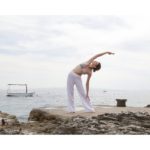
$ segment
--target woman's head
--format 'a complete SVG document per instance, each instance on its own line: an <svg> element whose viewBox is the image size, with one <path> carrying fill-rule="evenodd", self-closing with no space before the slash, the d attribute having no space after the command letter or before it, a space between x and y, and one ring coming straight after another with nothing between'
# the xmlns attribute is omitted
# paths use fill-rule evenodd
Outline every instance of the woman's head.
<svg viewBox="0 0 150 150"><path fill-rule="evenodd" d="M97 71L101 69L101 63L97 61L93 61L90 66L93 70L93 72Z"/></svg>

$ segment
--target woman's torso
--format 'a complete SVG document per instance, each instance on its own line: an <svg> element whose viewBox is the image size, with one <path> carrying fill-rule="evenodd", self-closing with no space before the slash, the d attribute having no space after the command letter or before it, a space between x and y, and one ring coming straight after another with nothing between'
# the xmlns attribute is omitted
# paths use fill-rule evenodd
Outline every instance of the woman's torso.
<svg viewBox="0 0 150 150"><path fill-rule="evenodd" d="M90 68L88 64L84 63L82 63L78 65L73 69L73 72L81 76L81 75L86 74L87 74L91 73L92 69Z"/></svg>

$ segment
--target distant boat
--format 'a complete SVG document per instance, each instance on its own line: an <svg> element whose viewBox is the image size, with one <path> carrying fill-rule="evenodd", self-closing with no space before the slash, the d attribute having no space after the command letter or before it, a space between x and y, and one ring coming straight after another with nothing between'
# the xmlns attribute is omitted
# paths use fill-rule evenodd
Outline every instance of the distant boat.
<svg viewBox="0 0 150 150"><path fill-rule="evenodd" d="M34 92L30 92L29 94L27 84L8 84L8 89L12 86L25 86L25 92L12 92L9 90L7 90L7 95L5 96L12 97L31 97L36 93Z"/></svg>
<svg viewBox="0 0 150 150"><path fill-rule="evenodd" d="M103 90L104 93L108 91L104 90Z"/></svg>

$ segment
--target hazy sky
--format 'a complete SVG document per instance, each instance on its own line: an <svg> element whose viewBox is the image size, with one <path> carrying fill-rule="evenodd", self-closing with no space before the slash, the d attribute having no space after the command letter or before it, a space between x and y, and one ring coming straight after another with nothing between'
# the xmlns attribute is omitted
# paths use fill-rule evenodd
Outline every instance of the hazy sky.
<svg viewBox="0 0 150 150"><path fill-rule="evenodd" d="M65 87L66 83L67 75L73 67L80 63L85 61L95 54L107 51L111 51L116 53L116 55L106 55L97 59L102 63L102 67L101 71L94 73L91 82L91 88L114 89L135 89L137 90L146 89L150 90L150 20L148 16L63 16L0 16L0 88L6 88L8 83L29 83L30 88L55 87ZM86 75L83 78L84 84L86 79Z"/></svg>

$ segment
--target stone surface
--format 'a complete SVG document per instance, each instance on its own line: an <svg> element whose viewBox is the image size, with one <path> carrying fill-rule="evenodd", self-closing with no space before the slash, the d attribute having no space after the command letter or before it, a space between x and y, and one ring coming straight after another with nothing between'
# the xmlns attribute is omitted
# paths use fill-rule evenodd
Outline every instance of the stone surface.
<svg viewBox="0 0 150 150"><path fill-rule="evenodd" d="M150 104L145 107L150 108Z"/></svg>
<svg viewBox="0 0 150 150"><path fill-rule="evenodd" d="M89 115L84 116L80 115L66 116L55 114L50 111L46 111L38 109L33 109L30 114L29 119L29 121L25 123L19 123L16 118L17 117L1 112L0 115L1 119L5 119L8 124L2 125L1 123L0 128L0 134L49 134L47 135L54 134L58 134L58 135L62 134L66 135L67 134L81 134L88 135L97 134L114 135L118 134L122 135L126 134L131 135L139 135L150 134L150 114L146 112L128 112L114 113L110 113L98 114L93 116ZM8 122L10 121L11 123Z"/></svg>
<svg viewBox="0 0 150 150"><path fill-rule="evenodd" d="M45 121L45 120L52 123L51 124L44 127L41 131L42 134L42 131L46 134L94 134L109 134L107 135L116 134L150 134L150 115L147 113L143 113L139 112L135 113L131 112L124 112L126 113L121 113L117 114L107 113L100 115L89 117L82 116L78 115L66 118L61 119L61 122L60 120L60 116L58 117L57 115L54 117L53 115L53 119L48 120L47 117L39 117L44 119L39 121ZM34 115L32 115L32 119L35 120ZM51 120L55 120L55 123L51 121ZM57 117L59 118L59 119L56 119ZM42 128L42 126L41 125L41 130ZM48 114L51 115L53 114Z"/></svg>
<svg viewBox="0 0 150 150"><path fill-rule="evenodd" d="M17 116L12 115L2 112L0 112L0 134L10 134L8 135L13 134L19 134L20 131L18 127L19 123L19 122L16 117Z"/></svg>

